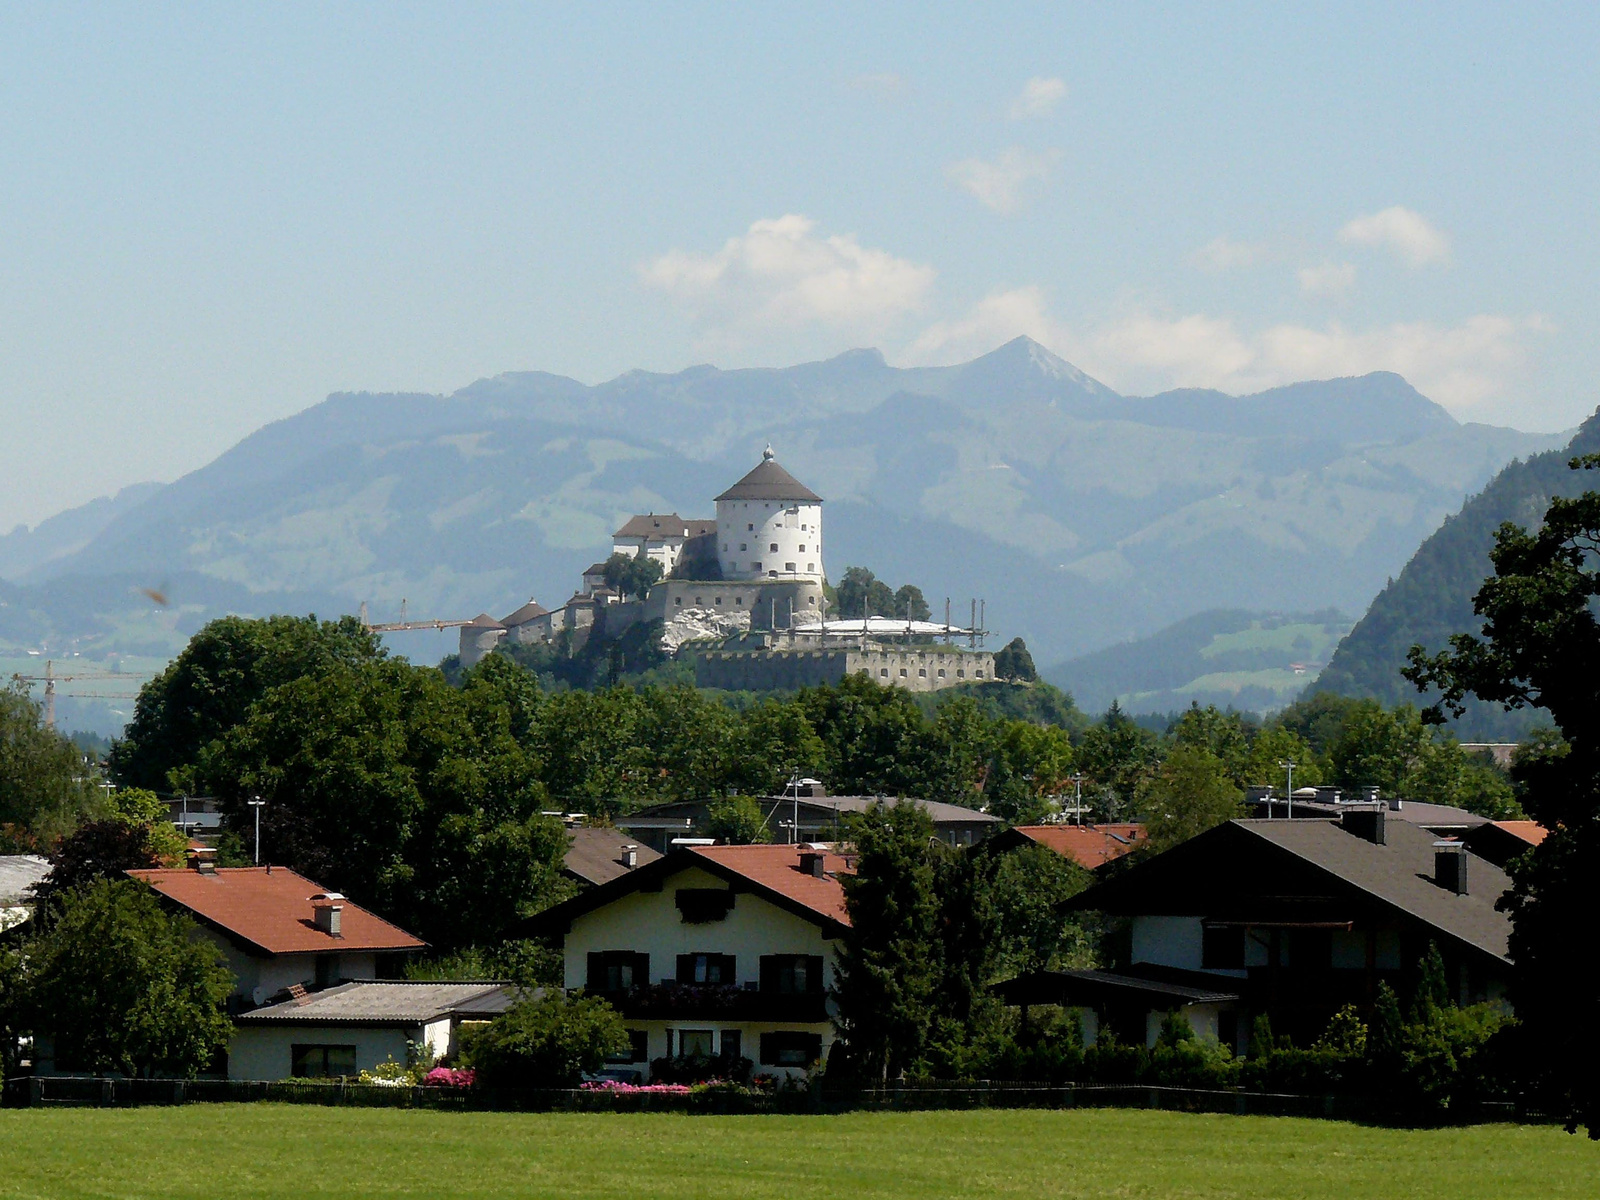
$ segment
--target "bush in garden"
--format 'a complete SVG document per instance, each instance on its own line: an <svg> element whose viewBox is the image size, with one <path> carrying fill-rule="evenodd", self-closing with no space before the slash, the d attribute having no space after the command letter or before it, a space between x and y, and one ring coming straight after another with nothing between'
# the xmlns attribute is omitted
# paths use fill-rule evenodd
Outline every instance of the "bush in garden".
<svg viewBox="0 0 1600 1200"><path fill-rule="evenodd" d="M750 1078L753 1067L750 1058L694 1055L657 1058L651 1062L651 1078L658 1083L692 1084L714 1081L724 1081L741 1084Z"/></svg>
<svg viewBox="0 0 1600 1200"><path fill-rule="evenodd" d="M577 1086L584 1074L600 1071L607 1056L628 1048L629 1037L616 1010L602 999L588 996L570 999L556 992L519 1003L485 1026L462 1030L462 1065L475 1071L478 1085L497 1088L565 1088Z"/></svg>
<svg viewBox="0 0 1600 1200"><path fill-rule="evenodd" d="M1231 1087L1238 1081L1240 1065L1229 1050L1214 1040L1197 1038L1188 1019L1178 1012L1169 1012L1164 1019L1155 1045L1149 1052L1148 1078L1151 1083L1168 1086L1210 1089Z"/></svg>
<svg viewBox="0 0 1600 1200"><path fill-rule="evenodd" d="M1107 1084L1135 1083L1141 1080L1149 1069L1149 1053L1143 1045L1121 1043L1110 1029L1102 1029L1093 1044L1086 1049L1083 1056L1083 1073L1086 1078L1095 1082Z"/></svg>

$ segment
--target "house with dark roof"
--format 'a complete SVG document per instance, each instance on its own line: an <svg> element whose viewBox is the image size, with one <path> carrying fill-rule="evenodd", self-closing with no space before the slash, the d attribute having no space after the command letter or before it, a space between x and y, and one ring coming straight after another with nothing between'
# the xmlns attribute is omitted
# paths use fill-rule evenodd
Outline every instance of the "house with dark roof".
<svg viewBox="0 0 1600 1200"><path fill-rule="evenodd" d="M911 798L872 796L828 796L815 786L811 795L769 796L758 799L771 840L778 842L838 841L847 816L863 812L874 803L915 805L929 814L938 836L952 846L973 846L1000 828L1001 821L993 815L955 804ZM707 837L711 799L698 799L656 804L616 817L617 826L643 845L665 854L683 839L697 840Z"/></svg>
<svg viewBox="0 0 1600 1200"><path fill-rule="evenodd" d="M997 833L984 844L987 853L1003 853L1029 846L1041 846L1054 851L1088 870L1095 870L1130 853L1148 838L1145 827L1137 823L1091 823L1083 825L1063 824L1015 826Z"/></svg>
<svg viewBox="0 0 1600 1200"><path fill-rule="evenodd" d="M660 852L647 845L640 844L631 834L617 828L576 826L568 829L570 844L563 861L563 875L584 887L609 883L661 857Z"/></svg>
<svg viewBox="0 0 1600 1200"><path fill-rule="evenodd" d="M1389 816L1386 805L1347 805L1340 819L1250 819L1227 822L1096 884L1073 900L1074 909L1101 911L1122 923L1125 936L1118 966L1107 971L1042 973L1001 984L1000 994L1013 1004L1061 1003L1086 1008L1086 1031L1112 1027L1123 1040L1153 1040L1166 1011L1185 1011L1197 1031L1242 1050L1254 1016L1267 1014L1275 1031L1309 1044L1341 1005L1371 1006L1381 981L1407 992L1431 943L1440 949L1452 994L1462 1003L1504 999L1509 975L1509 918L1495 906L1510 884L1505 872L1461 843Z"/></svg>
<svg viewBox="0 0 1600 1200"><path fill-rule="evenodd" d="M516 1002L515 988L499 982L399 981L350 981L313 994L299 990L279 1002L238 1015L228 1057L228 1078L240 1081L354 1076L389 1061L404 1065L414 1053L433 1061L455 1053L462 1024L491 1020Z"/></svg>
<svg viewBox="0 0 1600 1200"><path fill-rule="evenodd" d="M134 869L126 874L152 888L170 907L188 914L221 952L236 981L231 1005L236 1011L261 1006L294 986L313 990L352 980L375 980L383 956L408 954L423 949L426 943L347 899L283 867L217 868L212 849L193 849L186 869Z"/></svg>
<svg viewBox="0 0 1600 1200"><path fill-rule="evenodd" d="M653 1060L676 1056L749 1058L759 1072L798 1073L824 1057L833 1040L831 988L837 940L849 924L839 875L853 870L848 861L828 848L798 845L684 847L599 885L528 920L526 934L554 938L563 947L565 988L605 997L620 1009L631 1036L630 1048L610 1064L614 1072L648 1078Z"/></svg>

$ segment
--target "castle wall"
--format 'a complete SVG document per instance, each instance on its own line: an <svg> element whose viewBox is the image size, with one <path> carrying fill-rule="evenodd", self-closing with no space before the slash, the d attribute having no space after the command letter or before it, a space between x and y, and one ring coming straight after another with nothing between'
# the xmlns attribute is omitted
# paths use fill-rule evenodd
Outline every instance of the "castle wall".
<svg viewBox="0 0 1600 1200"><path fill-rule="evenodd" d="M668 579L654 584L646 601L618 606L642 610L639 616L629 618L629 625L638 619L668 621L676 614L692 608L730 615L748 612L752 629L789 628L792 614L794 625L812 624L821 619L823 596L820 581L809 580L735 581L704 581ZM608 623L608 636L616 636L610 631L626 627Z"/></svg>
<svg viewBox="0 0 1600 1200"><path fill-rule="evenodd" d="M696 686L729 690L784 691L839 682L848 674L863 674L881 684L918 692L930 692L968 682L980 682L994 679L994 654L943 646L917 647L892 647L870 644L866 649L778 649L758 651L707 651L696 658Z"/></svg>

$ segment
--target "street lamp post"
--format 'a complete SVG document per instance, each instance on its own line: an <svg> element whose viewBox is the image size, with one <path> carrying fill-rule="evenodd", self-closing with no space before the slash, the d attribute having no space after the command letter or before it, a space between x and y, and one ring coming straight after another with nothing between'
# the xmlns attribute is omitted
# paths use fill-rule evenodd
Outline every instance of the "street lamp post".
<svg viewBox="0 0 1600 1200"><path fill-rule="evenodd" d="M1083 822L1083 813L1081 799L1081 789L1085 776L1081 773L1076 773L1070 778L1075 786L1075 808L1074 813L1077 823L1081 826Z"/></svg>
<svg viewBox="0 0 1600 1200"><path fill-rule="evenodd" d="M1287 770L1286 787L1287 816L1292 819L1292 800L1293 796L1292 779L1292 773L1296 763L1292 760L1285 760L1279 762L1279 766ZM1269 802L1269 816L1270 814L1270 800Z"/></svg>
<svg viewBox="0 0 1600 1200"><path fill-rule="evenodd" d="M254 796L247 802L250 807L254 809L254 865L260 865L260 822L261 810L266 802L258 796Z"/></svg>

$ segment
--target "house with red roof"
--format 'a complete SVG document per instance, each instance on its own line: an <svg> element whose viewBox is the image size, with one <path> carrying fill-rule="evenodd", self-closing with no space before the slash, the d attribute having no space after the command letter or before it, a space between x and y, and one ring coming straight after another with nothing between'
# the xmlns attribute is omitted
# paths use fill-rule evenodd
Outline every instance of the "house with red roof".
<svg viewBox="0 0 1600 1200"><path fill-rule="evenodd" d="M296 985L308 989L326 988L345 981L377 979L380 955L412 953L425 947L425 942L345 898L283 867L218 868L212 850L191 850L186 868L132 870L127 873L153 889L172 906L192 917L221 951L236 980L232 1004L236 1011L261 1006Z"/></svg>
<svg viewBox="0 0 1600 1200"><path fill-rule="evenodd" d="M991 837L985 845L987 852L1006 852L1032 845L1042 846L1066 857L1088 870L1095 870L1130 853L1147 839L1145 826L1135 823L1104 823L1083 825L1057 824L1013 827Z"/></svg>
<svg viewBox="0 0 1600 1200"><path fill-rule="evenodd" d="M680 1057L750 1059L756 1071L799 1074L826 1055L834 1037L831 989L837 942L849 923L840 876L852 872L851 861L823 845L688 846L646 863L530 919L529 933L558 938L564 951L566 989L607 997L621 1012L632 1037L630 1049L609 1064L617 1075L648 1078L657 1059Z"/></svg>

